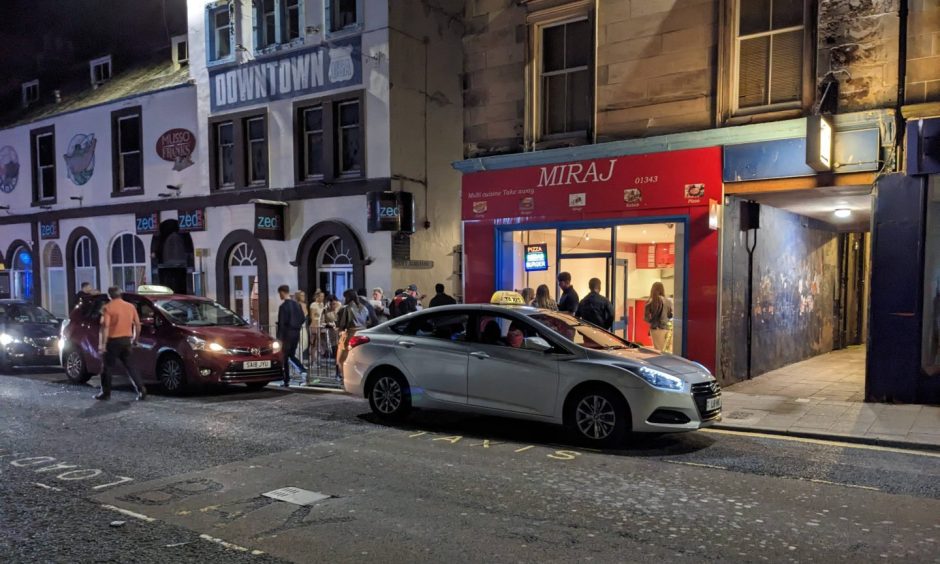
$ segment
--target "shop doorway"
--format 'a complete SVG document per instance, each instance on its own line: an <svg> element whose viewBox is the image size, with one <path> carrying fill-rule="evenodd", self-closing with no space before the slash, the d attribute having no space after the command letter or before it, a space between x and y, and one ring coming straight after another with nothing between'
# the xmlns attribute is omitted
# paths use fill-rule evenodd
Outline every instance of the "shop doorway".
<svg viewBox="0 0 940 564"><path fill-rule="evenodd" d="M614 332L625 339L648 346L653 345L648 326L643 315L653 284L660 281L666 289L666 294L673 304L673 326L664 351L684 353L685 280L684 276L686 225L683 219L665 219L639 223L624 223L585 227L561 225L544 228L502 231L500 242L497 288L521 291L526 288L536 289L544 283L557 301L561 293L556 281L559 272L571 273L573 286L581 299L589 293L589 281L593 278L601 279L601 291L611 302L615 310ZM526 250L534 245L545 247L547 261L537 270L526 268Z"/></svg>
<svg viewBox="0 0 940 564"><path fill-rule="evenodd" d="M194 271L194 249L191 234L180 231L178 220L170 219L161 222L158 235L153 236L151 244L152 268L152 279L180 294L190 294L194 292L191 275Z"/></svg>
<svg viewBox="0 0 940 564"><path fill-rule="evenodd" d="M260 318L259 305L259 288L257 258L254 252L245 242L237 244L230 255L229 264L229 286L230 292L229 301L235 312L247 322L258 327Z"/></svg>
<svg viewBox="0 0 940 564"><path fill-rule="evenodd" d="M52 314L60 318L65 318L68 314L68 299L66 270L61 249L57 243L50 242L45 245L43 252L43 264L45 268L46 292L44 303Z"/></svg>
<svg viewBox="0 0 940 564"><path fill-rule="evenodd" d="M12 268L11 272L12 290L12 299L31 301L33 296L32 290L33 286L32 254L26 246L19 246L12 252Z"/></svg>
<svg viewBox="0 0 940 564"><path fill-rule="evenodd" d="M365 253L359 240L354 231L345 224L334 221L324 221L310 228L302 237L297 253L296 264L298 268L298 287L311 296L318 290L341 297L345 289L357 289L365 287Z"/></svg>

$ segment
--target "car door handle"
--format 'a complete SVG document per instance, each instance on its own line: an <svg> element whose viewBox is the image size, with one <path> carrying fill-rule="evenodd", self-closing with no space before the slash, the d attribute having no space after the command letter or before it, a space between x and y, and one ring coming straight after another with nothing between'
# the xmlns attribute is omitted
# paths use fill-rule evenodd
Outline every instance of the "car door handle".
<svg viewBox="0 0 940 564"><path fill-rule="evenodd" d="M406 341L399 341L398 344L406 348L410 348L415 346L416 344L417 343L413 342L405 340Z"/></svg>
<svg viewBox="0 0 940 564"><path fill-rule="evenodd" d="M490 358L490 355L484 352L480 351L475 351L470 353L469 352L470 356L472 356L479 359L486 359Z"/></svg>

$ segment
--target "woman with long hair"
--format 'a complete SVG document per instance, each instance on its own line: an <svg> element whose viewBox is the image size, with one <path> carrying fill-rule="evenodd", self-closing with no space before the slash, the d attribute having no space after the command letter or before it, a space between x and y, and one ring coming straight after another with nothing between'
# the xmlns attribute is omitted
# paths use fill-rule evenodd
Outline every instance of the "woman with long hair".
<svg viewBox="0 0 940 564"><path fill-rule="evenodd" d="M542 309L546 309L554 311L558 310L557 304L551 296L549 287L545 284L542 284L537 287L534 302L535 307Z"/></svg>
<svg viewBox="0 0 940 564"><path fill-rule="evenodd" d="M535 292L532 288L526 287L520 292L523 299L525 305L532 305L534 302Z"/></svg>
<svg viewBox="0 0 940 564"><path fill-rule="evenodd" d="M644 308L644 319L649 325L654 348L662 352L665 347L668 334L671 329L671 321L673 317L673 309L671 300L665 294L664 284L658 281L652 285L650 292L650 296Z"/></svg>

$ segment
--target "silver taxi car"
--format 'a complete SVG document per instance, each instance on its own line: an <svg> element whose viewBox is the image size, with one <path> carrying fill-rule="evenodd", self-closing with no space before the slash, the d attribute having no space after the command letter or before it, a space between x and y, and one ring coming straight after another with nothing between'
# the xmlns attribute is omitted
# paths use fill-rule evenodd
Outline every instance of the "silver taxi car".
<svg viewBox="0 0 940 564"><path fill-rule="evenodd" d="M385 419L402 419L414 408L457 410L566 425L583 443L607 447L621 443L628 432L675 432L696 430L714 423L721 415L721 388L708 370L698 363L636 345L564 313L504 303L522 303L521 296L499 292L491 304L443 306L412 313L358 333L349 342L351 349L344 366L344 386L347 392L368 399L374 414Z"/></svg>

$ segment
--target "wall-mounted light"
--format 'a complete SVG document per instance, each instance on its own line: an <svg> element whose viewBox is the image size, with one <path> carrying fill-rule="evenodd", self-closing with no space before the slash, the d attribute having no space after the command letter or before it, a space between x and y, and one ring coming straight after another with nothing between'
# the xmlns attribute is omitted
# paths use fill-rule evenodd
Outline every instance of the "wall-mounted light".
<svg viewBox="0 0 940 564"><path fill-rule="evenodd" d="M851 210L844 208L835 209L833 213L835 217L840 218L847 218L851 216Z"/></svg>

